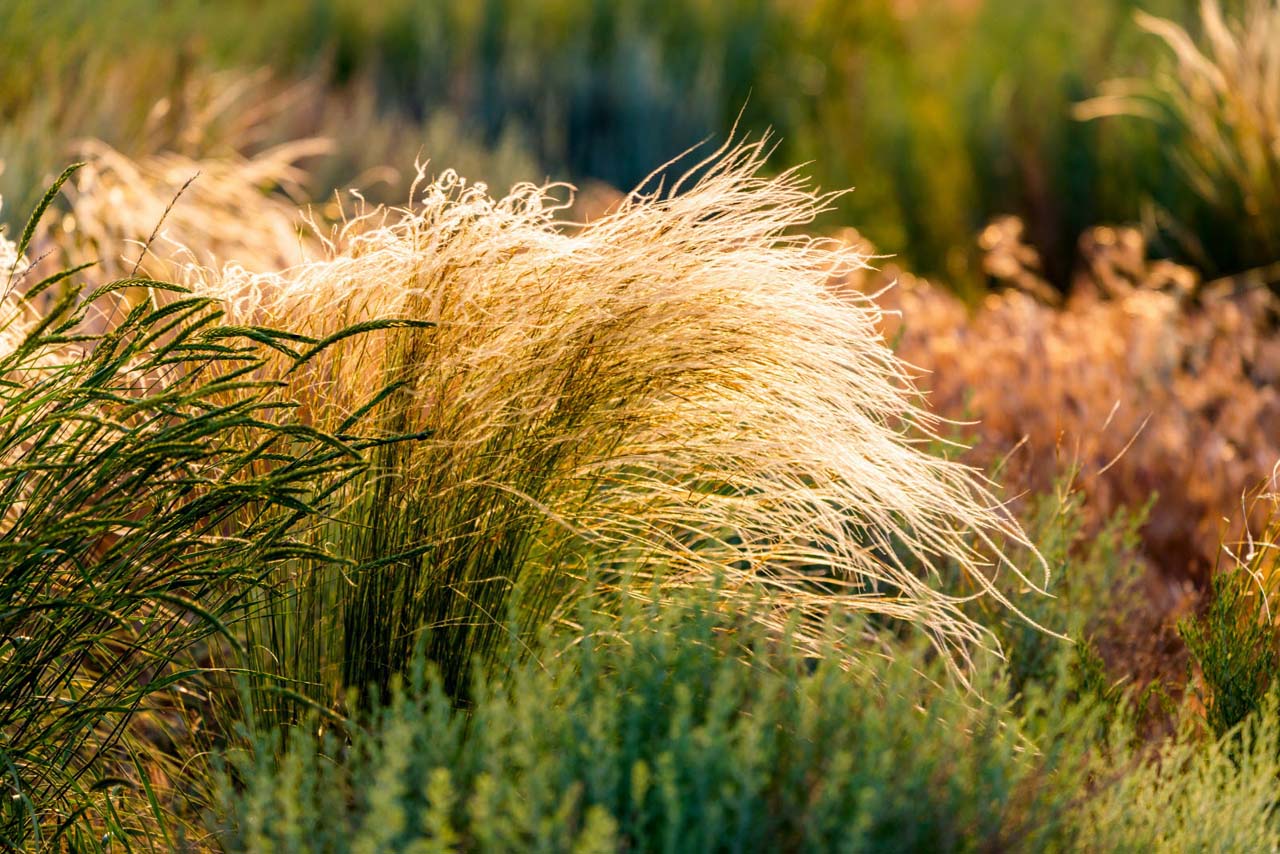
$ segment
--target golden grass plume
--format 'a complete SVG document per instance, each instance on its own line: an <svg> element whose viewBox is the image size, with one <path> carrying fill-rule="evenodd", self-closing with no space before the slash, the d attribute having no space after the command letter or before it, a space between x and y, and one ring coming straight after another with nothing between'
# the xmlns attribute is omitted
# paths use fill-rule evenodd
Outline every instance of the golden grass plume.
<svg viewBox="0 0 1280 854"><path fill-rule="evenodd" d="M302 200L305 175L298 161L328 151L332 145L324 139L306 139L274 147L251 157L192 158L173 152L153 154L134 160L100 141L84 141L75 153L85 164L66 189L71 210L59 227L66 233L53 236L73 264L96 262L94 277L106 281L144 272L160 280L176 278L187 265L215 263L218 258L233 257L245 265L262 269L279 269L316 257L319 244L289 198Z"/></svg>
<svg viewBox="0 0 1280 854"><path fill-rule="evenodd" d="M328 258L277 272L238 265L187 270L188 285L225 303L231 321L279 327L319 351L287 378L315 426L343 436L362 410L389 433L418 437L387 448L374 479L351 499L364 538L348 547L353 566L376 567L314 597L316 619L330 619L347 659L403 661L421 629L446 630L451 650L486 647L476 614L497 618L513 586L545 616L555 611L566 584L592 569L660 572L668 584L699 584L727 574L727 594L764 594L777 607L762 618L833 604L918 624L957 661L988 635L961 612L959 593L1004 597L998 575L1039 588L1048 572L983 560L1024 535L972 470L926 452L935 422L915 401L907 373L877 331L881 311L869 299L836 295L827 285L833 270L859 268L865 259L842 244L798 234L832 198L812 192L795 172L760 178L767 150L763 142L719 150L671 192L634 192L612 213L576 229L563 228L548 188L522 184L500 200L448 172L422 187L409 210L368 210L333 237ZM337 341L327 340L341 329L382 319L415 324ZM972 583L965 591L944 590L942 570L957 565Z"/></svg>

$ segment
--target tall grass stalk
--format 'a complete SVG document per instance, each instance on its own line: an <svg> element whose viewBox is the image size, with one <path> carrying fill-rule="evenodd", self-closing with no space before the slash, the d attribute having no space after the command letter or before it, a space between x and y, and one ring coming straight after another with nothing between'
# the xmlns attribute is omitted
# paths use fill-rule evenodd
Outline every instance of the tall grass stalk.
<svg viewBox="0 0 1280 854"><path fill-rule="evenodd" d="M956 560L979 592L1002 600L1000 572L1026 582L1021 565L986 565L977 551L1025 537L972 471L921 450L934 424L914 400L908 373L876 331L878 309L863 297L838 297L827 285L830 275L864 264L852 249L800 233L834 198L810 191L795 171L759 178L767 151L764 142L717 151L675 186L636 190L615 213L578 228L564 228L548 187L522 185L500 200L451 173L420 188L409 210L369 209L334 236L329 259L280 272L190 270L191 287L223 302L236 322L276 326L331 344L322 353L284 352L257 375L286 380L312 427L342 437L359 416L387 435L417 437L374 448L368 478L347 490L345 510L315 532L318 544L333 544L352 565L342 576L301 561L282 569L253 636L268 665L295 677L322 702L333 702L347 686L386 685L425 631L447 686L463 692L473 663L489 657L514 595L520 600L526 626L553 619L574 584L590 573L662 571L665 585L697 585L727 574L726 596L767 591L775 607L761 617L837 606L919 624L957 664L989 636L940 585L935 565ZM377 321L397 327L347 339L339 331ZM371 389L391 389L372 407L362 409Z"/></svg>

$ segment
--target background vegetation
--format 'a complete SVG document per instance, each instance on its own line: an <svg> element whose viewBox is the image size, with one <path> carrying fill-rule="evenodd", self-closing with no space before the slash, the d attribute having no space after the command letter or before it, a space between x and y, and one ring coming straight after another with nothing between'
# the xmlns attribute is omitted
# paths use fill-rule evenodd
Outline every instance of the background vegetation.
<svg viewBox="0 0 1280 854"><path fill-rule="evenodd" d="M977 1L418 2L1 2L0 99L0 624L0 848L79 851L862 850L1271 850L1279 846L1276 588L1279 437L1280 6L1275 0L993 3Z"/></svg>
<svg viewBox="0 0 1280 854"><path fill-rule="evenodd" d="M27 50L7 53L1 102L6 166L0 189L22 211L44 172L60 170L68 141L95 136L134 156L164 148L190 155L244 153L317 133L335 137L339 151L313 173L312 199L356 182L384 200L402 201L408 175L379 186L419 152L504 190L515 180L567 179L629 189L658 165L704 139L723 139L730 128L778 133L777 167L806 161L822 187L857 189L839 200L827 222L856 226L879 247L972 296L985 281L973 237L996 214L1020 214L1053 285L1066 287L1076 258L1076 237L1091 224L1145 220L1159 252L1194 261L1216 276L1274 260L1241 224L1247 212L1228 198L1208 201L1185 182L1172 180L1168 151L1193 131L1181 121L1077 121L1072 106L1101 93L1109 79L1152 76L1173 63L1161 40L1133 24L1138 9L1203 32L1194 0L1089 0L1068 6L1044 0L1008 5L960 0L923 4L892 0L776 2L769 0L682 3L576 0L421 4L399 0L374 5L343 0L286 0L269 6L124 0L110 4L67 2L52 8L12 0L0 5L0 30ZM234 94L260 68L251 96ZM1251 0L1230 0L1225 11L1238 14Z"/></svg>

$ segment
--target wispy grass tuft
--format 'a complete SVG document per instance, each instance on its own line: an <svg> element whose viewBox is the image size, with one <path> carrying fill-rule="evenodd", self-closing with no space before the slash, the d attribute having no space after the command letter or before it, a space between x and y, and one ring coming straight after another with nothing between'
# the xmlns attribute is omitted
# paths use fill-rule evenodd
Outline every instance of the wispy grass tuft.
<svg viewBox="0 0 1280 854"><path fill-rule="evenodd" d="M762 179L765 143L717 151L674 187L635 191L614 213L579 228L563 227L547 187L523 185L501 200L451 174L422 187L408 210L367 210L332 238L331 258L284 271L189 270L195 292L222 300L234 321L285 328L326 347L288 349L256 375L286 381L312 427L343 437L359 417L383 435L415 437L373 448L368 480L347 490L345 510L315 533L318 543L335 545L351 565L342 576L300 563L282 571L254 644L327 703L365 682L385 687L425 630L446 684L463 692L473 662L487 659L515 595L530 627L554 618L568 591L590 572L648 574L660 568L668 586L698 585L727 574L726 596L769 594L761 619L836 607L891 616L920 626L957 665L990 637L943 588L936 567L954 560L982 593L1003 601L1001 574L1040 587L1045 578L1006 561L988 566L979 553L1025 537L972 471L922 450L935 422L917 406L906 370L876 331L880 312L866 298L838 296L827 287L832 273L864 264L856 251L799 234L834 198L812 192L795 172ZM389 327L343 339L341 329L381 322ZM375 389L389 389L370 409L363 405Z"/></svg>
<svg viewBox="0 0 1280 854"><path fill-rule="evenodd" d="M190 158L171 151L134 160L98 140L82 142L76 152L87 164L67 187L70 204L69 216L49 234L72 264L96 262L94 273L102 281L145 273L154 278L172 281L187 263L210 263L220 257L233 256L240 263L254 269L281 269L317 256L320 244L289 198L301 201L307 174L297 165L301 159L329 151L331 143L318 139L305 139L271 148L252 157Z"/></svg>

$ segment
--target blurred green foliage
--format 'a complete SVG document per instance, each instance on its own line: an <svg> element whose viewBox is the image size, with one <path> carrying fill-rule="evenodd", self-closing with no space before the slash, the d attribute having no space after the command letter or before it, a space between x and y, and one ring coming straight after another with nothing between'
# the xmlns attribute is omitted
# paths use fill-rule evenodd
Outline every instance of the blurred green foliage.
<svg viewBox="0 0 1280 854"><path fill-rule="evenodd" d="M529 178L595 179L629 189L660 164L701 140L772 129L779 137L778 166L804 161L823 187L856 187L839 201L828 224L853 225L886 252L971 293L982 284L973 237L994 214L1021 213L1053 281L1066 283L1079 231L1094 223L1137 220L1152 200L1176 222L1204 222L1194 194L1172 172L1160 149L1173 141L1168 130L1135 122L1086 123L1071 118L1071 107L1115 76L1150 74L1161 59L1160 46L1132 22L1138 8L1197 27L1193 0L1025 0L1015 3L951 0L922 4L893 0L729 0L677 3L654 0L498 0L366 3L355 0L279 0L270 4L192 0L67 0L58 4L0 1L0 29L8 43L30 47L0 54L0 157L7 161L0 192L24 194L61 160L60 141L92 133L115 145L164 145L165 122L147 121L155 102L199 69L269 67L289 78L322 79L333 92L357 85L408 138L398 156L421 149L431 117L446 114L459 142L425 154L448 163L462 150L501 149ZM1204 253L1227 267L1236 256L1228 229L1217 229ZM339 123L340 147L358 150L371 129ZM277 122L252 141L259 146L287 135ZM327 184L342 185L354 176L326 173Z"/></svg>
<svg viewBox="0 0 1280 854"><path fill-rule="evenodd" d="M225 808L213 821L220 842L232 851L884 851L1104 851L1271 850L1280 840L1273 790L1278 766L1275 702L1222 741L1204 742L1189 728L1154 750L1133 744L1124 720L1102 726L1110 711L1096 697L1071 690L1068 668L1030 687L1020 709L1003 700L1002 676L989 670L973 694L954 684L924 648L885 638L884 655L843 660L834 648L816 661L762 633L758 626L717 606L713 593L694 589L663 605L632 599L619 621L583 610L581 638L552 640L501 678L482 680L471 710L456 709L429 668L416 667L416 676L344 733L307 727L256 735L249 750L233 753L222 783Z"/></svg>
<svg viewBox="0 0 1280 854"><path fill-rule="evenodd" d="M485 680L469 715L453 709L437 678L420 676L353 731L350 743L294 731L278 764L268 735L234 767L245 787L229 794L225 842L231 850L305 851L542 850L548 851L961 850L1002 849L1016 841L1029 849L1072 832L1062 826L1066 804L1083 783L1087 764L1068 734L1092 713L1083 707L1058 716L1043 752L1026 750L1025 731L1001 704L987 705L955 686L919 646L843 664L835 648L816 662L774 641L744 618L726 612L707 591L691 591L672 604L631 603L620 621L585 613L583 639L567 647L554 642L503 680Z"/></svg>

